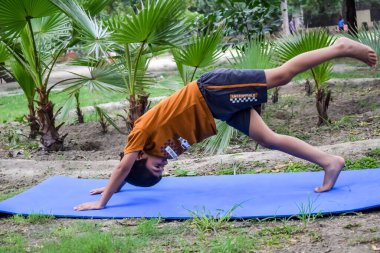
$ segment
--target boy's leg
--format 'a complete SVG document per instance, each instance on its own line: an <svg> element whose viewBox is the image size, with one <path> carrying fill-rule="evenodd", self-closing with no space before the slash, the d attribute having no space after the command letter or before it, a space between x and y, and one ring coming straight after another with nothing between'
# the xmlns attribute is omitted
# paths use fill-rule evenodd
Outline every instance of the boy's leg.
<svg viewBox="0 0 380 253"><path fill-rule="evenodd" d="M251 112L249 133L250 137L261 145L268 148L279 150L297 157L301 158L319 165L324 169L325 173L323 185L314 189L317 192L322 192L330 190L334 185L338 177L341 170L344 166L344 159L341 157L328 154L294 137L276 134L267 126L258 113L253 108Z"/></svg>
<svg viewBox="0 0 380 253"><path fill-rule="evenodd" d="M331 46L307 52L296 56L285 63L281 66L276 68L265 70L266 77L268 88L272 88L286 84L296 75L326 61L336 58L343 57L350 57L355 58L364 62L370 66L375 66L377 62L377 59L375 51L369 47L358 42L356 42L347 38L340 38Z"/></svg>

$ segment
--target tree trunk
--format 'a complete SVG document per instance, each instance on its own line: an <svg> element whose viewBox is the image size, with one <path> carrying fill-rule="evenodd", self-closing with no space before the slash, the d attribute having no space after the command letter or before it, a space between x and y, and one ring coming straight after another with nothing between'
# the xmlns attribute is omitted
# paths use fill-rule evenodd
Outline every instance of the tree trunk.
<svg viewBox="0 0 380 253"><path fill-rule="evenodd" d="M279 93L280 87L277 87L273 89L272 98L271 96L272 102L273 103L277 103L279 99Z"/></svg>
<svg viewBox="0 0 380 253"><path fill-rule="evenodd" d="M313 90L312 87L311 83L307 78L305 84L305 89L307 96L311 96Z"/></svg>
<svg viewBox="0 0 380 253"><path fill-rule="evenodd" d="M130 96L128 100L129 102L128 114L127 125L128 131L132 130L135 121L146 112L149 106L148 99L149 95L137 95L137 102L136 100L136 96Z"/></svg>
<svg viewBox="0 0 380 253"><path fill-rule="evenodd" d="M281 0L281 7L280 5L282 15L283 25L282 24L283 32L286 34L290 34L289 27L288 9L288 7L287 0Z"/></svg>
<svg viewBox="0 0 380 253"><path fill-rule="evenodd" d="M39 133L40 126L39 126L34 107L33 101L28 103L29 113L29 114L26 118L30 127L30 129L29 138L34 139L36 138Z"/></svg>
<svg viewBox="0 0 380 253"><path fill-rule="evenodd" d="M331 100L331 92L330 90L318 89L316 93L316 105L318 113L318 121L317 125L319 126L330 123L327 112L329 104L329 103Z"/></svg>
<svg viewBox="0 0 380 253"><path fill-rule="evenodd" d="M62 124L56 127L55 122L56 115L54 115L54 105L48 98L46 91L40 89L36 89L39 95L39 106L37 110L38 120L39 121L41 137L40 142L43 146L44 150L49 151L59 151L63 150L64 146L63 147L64 140L67 135L60 137L58 132L60 127L64 124Z"/></svg>
<svg viewBox="0 0 380 253"><path fill-rule="evenodd" d="M78 123L80 124L84 123L84 117L80 107L79 94L80 93L75 93L76 105L76 110Z"/></svg>
<svg viewBox="0 0 380 253"><path fill-rule="evenodd" d="M346 18L350 35L356 36L358 31L357 28L356 9L355 0L347 0L345 1L346 13Z"/></svg>

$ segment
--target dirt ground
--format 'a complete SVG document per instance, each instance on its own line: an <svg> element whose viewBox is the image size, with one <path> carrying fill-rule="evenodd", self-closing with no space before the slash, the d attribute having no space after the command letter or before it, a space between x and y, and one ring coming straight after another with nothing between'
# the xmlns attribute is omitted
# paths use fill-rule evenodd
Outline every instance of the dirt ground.
<svg viewBox="0 0 380 253"><path fill-rule="evenodd" d="M328 111L332 122L329 126L316 127L317 118L314 95L306 97L303 82L295 82L280 90L280 100L277 104L267 103L263 117L270 127L276 132L296 136L326 151L352 159L364 156L372 149L380 147L380 79L344 80L331 80L329 85L333 92L333 100ZM0 193L4 195L28 188L53 175L66 175L83 178L108 178L113 168L118 163L118 156L126 142L126 136L119 133L110 127L108 133L102 135L98 123L92 122L79 125L65 125L60 133L69 133L65 143L66 151L50 153L20 145L10 150L9 139L16 130L27 136L27 128L19 123L4 124L0 126ZM372 211L349 215L343 215L321 218L307 225L307 233L298 233L294 242L279 248L263 248L262 252L380 252L380 210ZM256 150L256 143L249 141L234 141L225 155L205 156L196 146L177 161L169 163L165 172L166 176L174 175L177 168L194 171L199 175L215 174L219 168L237 165L254 169L277 168L281 171L282 166L290 161L300 161L297 159L277 151L270 151L260 147ZM0 221L0 231L11 229L12 225L3 217ZM240 221L239 226L256 226L246 221ZM57 219L55 223L70 223L68 219ZM314 233L318 235L314 240L309 233ZM98 220L99 224L110 222L105 220ZM117 226L113 220L110 226ZM119 122L121 128L124 122Z"/></svg>

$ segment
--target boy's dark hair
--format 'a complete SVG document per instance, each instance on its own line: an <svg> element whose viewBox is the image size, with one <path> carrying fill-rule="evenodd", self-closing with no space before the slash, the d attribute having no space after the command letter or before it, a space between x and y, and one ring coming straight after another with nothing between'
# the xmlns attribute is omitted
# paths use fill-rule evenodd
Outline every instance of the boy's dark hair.
<svg viewBox="0 0 380 253"><path fill-rule="evenodd" d="M153 175L151 171L146 168L146 163L147 159L142 159L140 160L136 160L131 169L128 175L125 179L126 182L135 186L145 187L149 187L154 185L158 183L161 180L162 176L158 176ZM121 158L124 157L122 156L124 155L120 154Z"/></svg>

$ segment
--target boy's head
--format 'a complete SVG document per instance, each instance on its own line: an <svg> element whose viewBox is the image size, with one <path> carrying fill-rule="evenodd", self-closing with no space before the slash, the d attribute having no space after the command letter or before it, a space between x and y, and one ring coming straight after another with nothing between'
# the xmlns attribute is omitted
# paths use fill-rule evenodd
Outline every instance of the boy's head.
<svg viewBox="0 0 380 253"><path fill-rule="evenodd" d="M131 169L131 170L125 180L126 182L136 186L145 187L149 187L154 185L158 183L161 179L164 166L167 164L167 159L165 158L154 156L149 155L141 151L138 158L135 162Z"/></svg>

